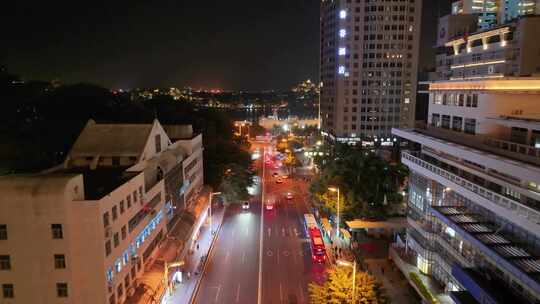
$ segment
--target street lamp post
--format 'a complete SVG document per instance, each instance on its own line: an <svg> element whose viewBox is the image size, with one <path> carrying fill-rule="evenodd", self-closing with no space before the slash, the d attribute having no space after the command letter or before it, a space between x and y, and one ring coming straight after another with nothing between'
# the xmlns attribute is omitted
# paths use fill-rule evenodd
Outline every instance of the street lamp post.
<svg viewBox="0 0 540 304"><path fill-rule="evenodd" d="M170 295L172 295L172 291L169 285L168 275L169 269L169 268L178 267L185 265L185 262L183 261L179 261L181 262L175 262L171 263L165 262L164 267L165 267L164 274L164 283L165 287L169 294Z"/></svg>
<svg viewBox="0 0 540 304"><path fill-rule="evenodd" d="M212 192L210 193L209 202L209 208L210 226L210 230L211 234L214 234L213 228L212 217L212 199L214 195L218 195L222 193L220 192Z"/></svg>
<svg viewBox="0 0 540 304"><path fill-rule="evenodd" d="M336 231L336 236L339 237L340 233L339 229L340 225L340 191L339 187L329 187L328 190L332 192L337 192L337 208Z"/></svg>
<svg viewBox="0 0 540 304"><path fill-rule="evenodd" d="M355 293L356 287L355 279L356 273L356 260L354 260L352 264L350 262L341 260L338 260L337 263L342 266L352 267L353 268L352 289L352 303L355 304L356 302L356 297Z"/></svg>

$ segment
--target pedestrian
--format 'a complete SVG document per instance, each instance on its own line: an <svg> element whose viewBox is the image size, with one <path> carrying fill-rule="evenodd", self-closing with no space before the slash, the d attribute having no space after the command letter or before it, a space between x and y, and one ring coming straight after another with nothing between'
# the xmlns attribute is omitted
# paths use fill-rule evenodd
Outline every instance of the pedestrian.
<svg viewBox="0 0 540 304"><path fill-rule="evenodd" d="M381 274L384 275L384 266L381 266Z"/></svg>
<svg viewBox="0 0 540 304"><path fill-rule="evenodd" d="M187 274L188 281L190 278L191 274L192 273L188 271Z"/></svg>
<svg viewBox="0 0 540 304"><path fill-rule="evenodd" d="M196 249L199 250L199 243L196 244Z"/></svg>

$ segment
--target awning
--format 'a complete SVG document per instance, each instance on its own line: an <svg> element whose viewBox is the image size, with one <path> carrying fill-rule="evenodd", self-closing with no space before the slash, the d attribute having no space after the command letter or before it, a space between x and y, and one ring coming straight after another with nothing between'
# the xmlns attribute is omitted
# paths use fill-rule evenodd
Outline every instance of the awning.
<svg viewBox="0 0 540 304"><path fill-rule="evenodd" d="M355 220L346 222L347 226L352 230L369 229L399 229L407 227L407 221L405 217L396 217L394 218L390 218L384 221L377 221Z"/></svg>

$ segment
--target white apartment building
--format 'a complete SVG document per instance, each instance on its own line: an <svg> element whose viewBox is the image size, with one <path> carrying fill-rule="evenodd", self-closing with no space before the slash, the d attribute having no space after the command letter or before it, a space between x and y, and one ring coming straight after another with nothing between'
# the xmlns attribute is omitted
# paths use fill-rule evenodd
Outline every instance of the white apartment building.
<svg viewBox="0 0 540 304"><path fill-rule="evenodd" d="M527 77L518 78L480 79L461 81L442 81L431 83L428 125L418 125L412 129L393 129L394 134L415 144L410 151L402 151L402 161L411 171L409 181L409 225L405 246L415 257L412 262L420 272L434 278L450 296L455 303L540 303L540 227L540 115L540 79Z"/></svg>
<svg viewBox="0 0 540 304"><path fill-rule="evenodd" d="M486 30L470 33L466 36L448 37L443 46L439 47L436 57L436 79L441 80L459 80L490 78L499 78L511 76L528 76L540 74L540 40L536 38L540 36L540 16L523 16L513 22ZM439 30L444 31L441 25Z"/></svg>
<svg viewBox="0 0 540 304"><path fill-rule="evenodd" d="M387 140L391 145L391 127L410 127L414 123L417 83L417 76L422 0L395 0L391 1L375 0L322 0L320 27L321 33L320 66L322 87L320 108L323 134L336 141L370 145Z"/></svg>
<svg viewBox="0 0 540 304"><path fill-rule="evenodd" d="M477 19L478 28L483 30L488 29L499 24L506 24L521 16L528 15L540 14L540 0L460 0L452 2L452 15L465 14L475 15Z"/></svg>
<svg viewBox="0 0 540 304"><path fill-rule="evenodd" d="M0 301L7 304L26 303L122 303L134 289L139 278L154 258L158 244L165 236L170 225L202 186L202 136L190 134L173 143L157 120L150 124L99 124L89 121L72 148L63 165L40 174L7 176L0 177L0 189L4 190L0 203Z"/></svg>

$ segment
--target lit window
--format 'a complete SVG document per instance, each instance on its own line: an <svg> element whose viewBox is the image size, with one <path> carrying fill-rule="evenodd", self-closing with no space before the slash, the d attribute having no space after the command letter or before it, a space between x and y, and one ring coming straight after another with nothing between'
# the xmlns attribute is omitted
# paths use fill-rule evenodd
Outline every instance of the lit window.
<svg viewBox="0 0 540 304"><path fill-rule="evenodd" d="M346 55L346 48L339 48L338 54L341 56Z"/></svg>
<svg viewBox="0 0 540 304"><path fill-rule="evenodd" d="M341 19L345 19L347 16L347 11L345 10L341 10L339 15Z"/></svg>
<svg viewBox="0 0 540 304"><path fill-rule="evenodd" d="M339 34L340 37L343 38L346 36L346 30L344 29L340 29Z"/></svg>
<svg viewBox="0 0 540 304"><path fill-rule="evenodd" d="M345 67L343 66L339 66L338 71L339 74L345 74Z"/></svg>
<svg viewBox="0 0 540 304"><path fill-rule="evenodd" d="M408 97L404 99L404 103L407 104L411 103L410 102L410 97L409 99Z"/></svg>

